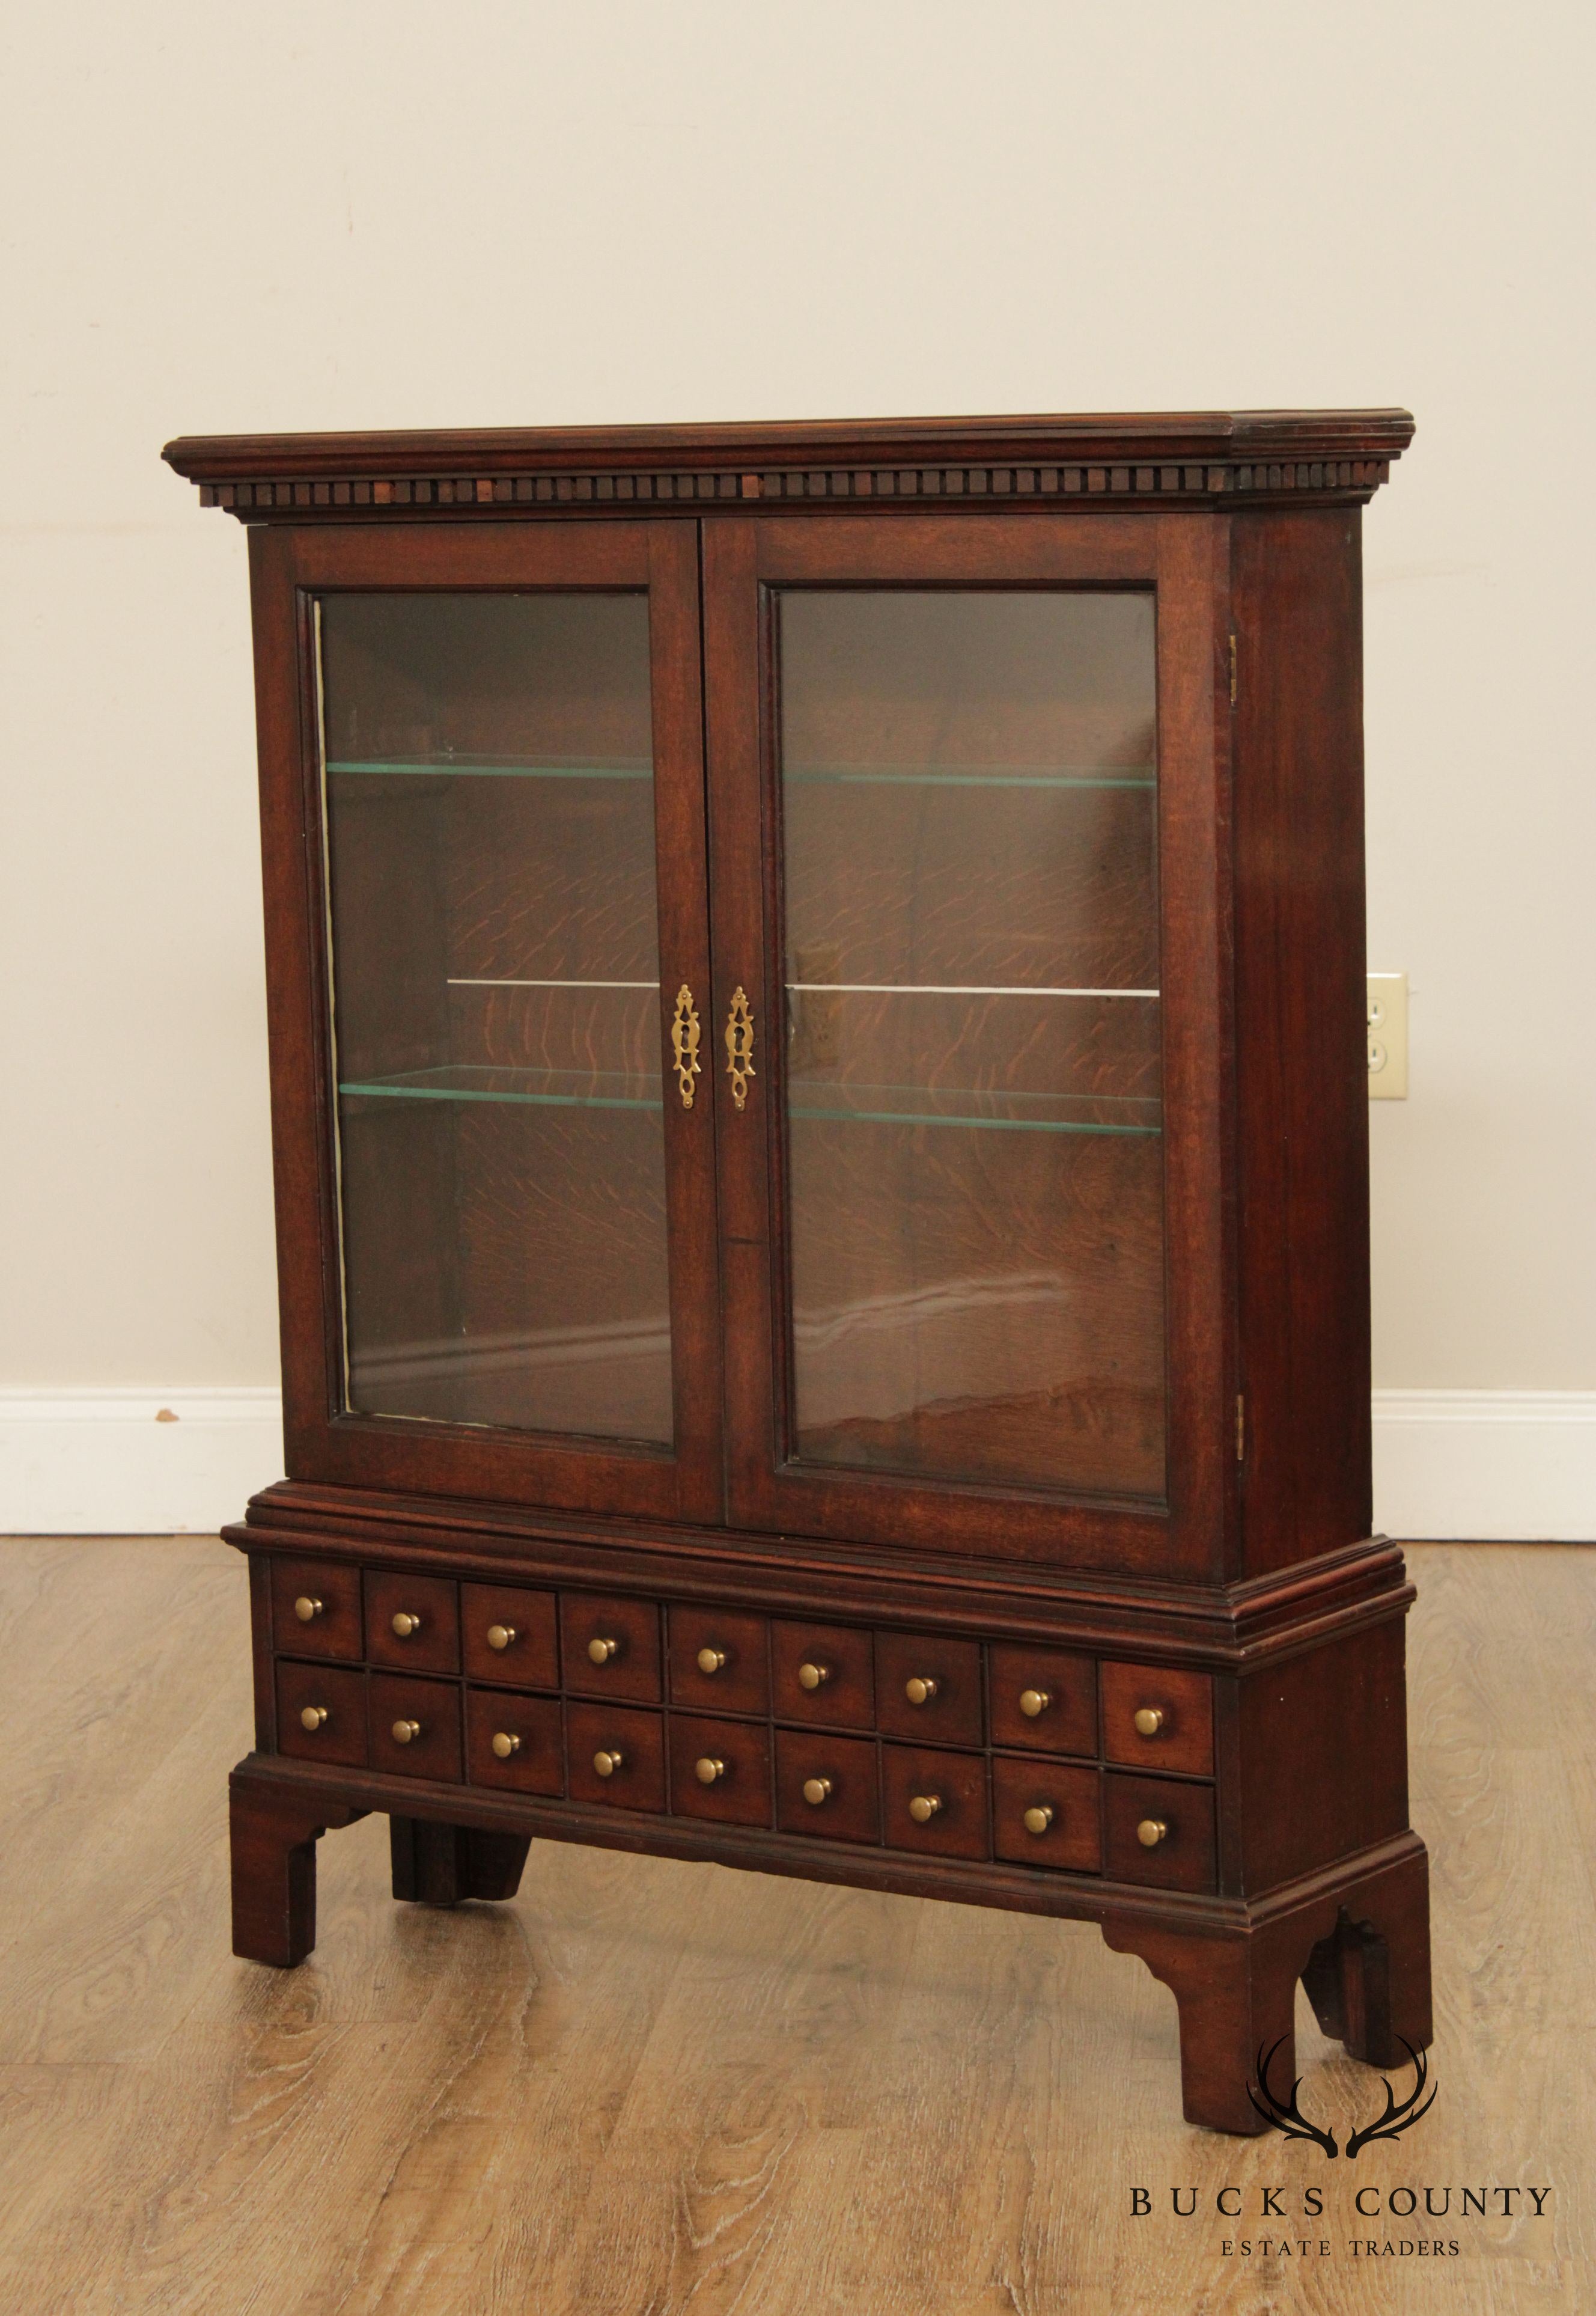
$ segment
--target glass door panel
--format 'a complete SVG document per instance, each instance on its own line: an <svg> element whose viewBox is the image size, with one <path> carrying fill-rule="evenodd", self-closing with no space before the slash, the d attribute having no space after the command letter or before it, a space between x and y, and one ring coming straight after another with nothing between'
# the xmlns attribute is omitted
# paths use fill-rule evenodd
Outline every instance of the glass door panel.
<svg viewBox="0 0 1596 2316"><path fill-rule="evenodd" d="M800 1463L951 1482L1160 1498L1166 1462L1163 1173L1157 820L1155 594L1150 591L785 587L774 591L783 840L792 1450Z"/></svg>
<svg viewBox="0 0 1596 2316"><path fill-rule="evenodd" d="M671 1442L673 1391L667 1232L649 606L647 592L329 592L317 602L333 1014L346 1411L666 1447Z"/></svg>

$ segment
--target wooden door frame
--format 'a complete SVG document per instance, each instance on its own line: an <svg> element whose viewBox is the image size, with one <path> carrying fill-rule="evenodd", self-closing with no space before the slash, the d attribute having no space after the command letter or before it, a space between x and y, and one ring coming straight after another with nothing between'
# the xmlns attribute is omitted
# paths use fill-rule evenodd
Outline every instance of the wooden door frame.
<svg viewBox="0 0 1596 2316"><path fill-rule="evenodd" d="M723 1506L721 1348L713 1105L681 1109L669 1064L667 990L687 982L707 1019L710 987L703 758L698 539L692 521L252 529L251 542L287 1471L290 1478L409 1493L496 1500L678 1519L717 1520ZM649 591L661 996L661 1022L675 1431L672 1449L343 1412L342 1314L320 757L312 600L335 589L538 590Z"/></svg>
<svg viewBox="0 0 1596 2316"><path fill-rule="evenodd" d="M955 514L916 519L720 516L705 526L706 747L709 771L723 1271L726 1326L728 1504L734 1524L935 1553L977 1555L1211 1582L1221 1576L1235 1512L1236 1335L1232 1261L1234 1162L1227 1123L1232 1065L1228 837L1230 750L1227 682L1228 524L1209 514ZM741 984L766 1025L784 1019L776 771L765 605L771 586L800 585L1131 585L1157 590L1159 745L1158 827L1164 1102L1167 1480L1165 1503L901 1477L795 1462L788 1455L781 1040L756 1033L756 1076L744 1112L734 1111L720 1045L733 988Z"/></svg>

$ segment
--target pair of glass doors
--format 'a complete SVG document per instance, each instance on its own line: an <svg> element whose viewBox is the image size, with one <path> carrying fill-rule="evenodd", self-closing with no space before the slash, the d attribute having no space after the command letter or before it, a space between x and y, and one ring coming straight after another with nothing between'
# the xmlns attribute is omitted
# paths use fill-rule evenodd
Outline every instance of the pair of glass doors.
<svg viewBox="0 0 1596 2316"><path fill-rule="evenodd" d="M1092 1561L1131 1528L1164 1536L1193 1407L1176 1352L1204 1328L1201 1226L1171 1260L1168 1218L1204 1190L1204 989L1212 844L1193 840L1212 799L1214 694L1201 524L1166 517L780 518L286 530L254 534L290 1475L706 1523Z"/></svg>

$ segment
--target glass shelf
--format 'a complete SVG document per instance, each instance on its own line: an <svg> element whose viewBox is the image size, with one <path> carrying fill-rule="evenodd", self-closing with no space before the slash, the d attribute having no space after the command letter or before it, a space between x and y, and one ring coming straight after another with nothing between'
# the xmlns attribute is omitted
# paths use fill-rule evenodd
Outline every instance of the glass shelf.
<svg viewBox="0 0 1596 2316"><path fill-rule="evenodd" d="M783 777L788 783L918 787L1018 788L1047 789L1152 789L1156 785L1156 767L977 765L944 771L912 765L786 765Z"/></svg>
<svg viewBox="0 0 1596 2316"><path fill-rule="evenodd" d="M652 765L647 760L537 762L514 757L453 753L446 756L395 757L380 760L330 760L325 767L329 774L395 776L451 774L457 776L567 779L652 780Z"/></svg>
<svg viewBox="0 0 1596 2316"><path fill-rule="evenodd" d="M794 1078L788 1082L788 1103L791 1118L913 1126L958 1126L979 1128L1090 1135L1156 1136L1161 1133L1161 1104L1157 1099L895 1086L843 1085Z"/></svg>
<svg viewBox="0 0 1596 2316"><path fill-rule="evenodd" d="M463 1102L505 1102L528 1105L655 1110L662 1109L661 1081L658 1075L599 1071L580 1072L478 1065L448 1064L424 1070L395 1073L369 1080L339 1082L340 1095Z"/></svg>

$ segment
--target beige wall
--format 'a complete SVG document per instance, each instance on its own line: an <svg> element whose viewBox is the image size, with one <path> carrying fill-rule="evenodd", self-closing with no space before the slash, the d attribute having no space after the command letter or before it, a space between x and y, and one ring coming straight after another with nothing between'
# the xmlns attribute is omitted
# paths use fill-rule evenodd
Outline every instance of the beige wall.
<svg viewBox="0 0 1596 2316"><path fill-rule="evenodd" d="M1413 975L1412 1100L1375 1109L1376 1379L1388 1385L1596 1385L1591 893L1596 829L1587 717L1592 357L1587 7L1087 4L106 4L13 16L4 203L4 1384L269 1383L276 1362L244 536L156 462L175 432L911 413L1408 403L1418 442L1367 517L1371 962Z"/></svg>

